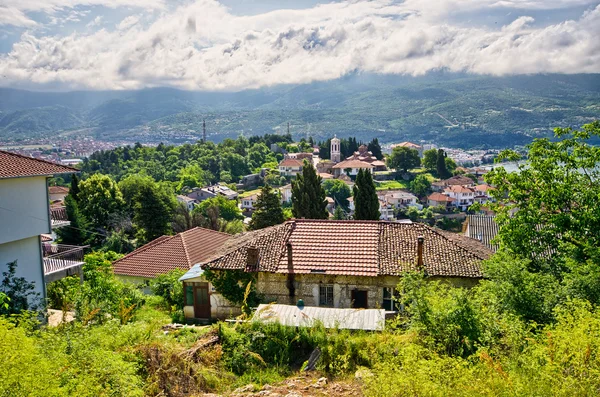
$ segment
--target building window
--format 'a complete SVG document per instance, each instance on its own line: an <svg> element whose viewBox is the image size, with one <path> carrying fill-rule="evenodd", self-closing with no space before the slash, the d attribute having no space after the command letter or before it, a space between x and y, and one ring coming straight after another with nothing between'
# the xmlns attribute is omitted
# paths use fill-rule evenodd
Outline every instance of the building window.
<svg viewBox="0 0 600 397"><path fill-rule="evenodd" d="M190 283L186 283L184 284L185 288L185 305L188 306L193 306L194 304L193 289L193 285L188 284Z"/></svg>
<svg viewBox="0 0 600 397"><path fill-rule="evenodd" d="M319 290L319 306L326 306L333 307L334 302L333 295L333 285L320 285Z"/></svg>
<svg viewBox="0 0 600 397"><path fill-rule="evenodd" d="M383 296L382 309L389 311L394 311L398 310L398 291L395 290L395 288L385 287L383 289Z"/></svg>

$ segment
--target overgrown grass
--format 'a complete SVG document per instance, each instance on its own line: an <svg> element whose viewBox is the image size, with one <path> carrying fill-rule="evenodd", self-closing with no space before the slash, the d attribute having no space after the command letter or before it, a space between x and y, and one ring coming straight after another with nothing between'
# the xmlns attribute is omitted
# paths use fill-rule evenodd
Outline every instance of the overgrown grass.
<svg viewBox="0 0 600 397"><path fill-rule="evenodd" d="M381 190L402 189L408 189L409 185L409 181L399 180L394 180L392 181L375 181L377 190Z"/></svg>

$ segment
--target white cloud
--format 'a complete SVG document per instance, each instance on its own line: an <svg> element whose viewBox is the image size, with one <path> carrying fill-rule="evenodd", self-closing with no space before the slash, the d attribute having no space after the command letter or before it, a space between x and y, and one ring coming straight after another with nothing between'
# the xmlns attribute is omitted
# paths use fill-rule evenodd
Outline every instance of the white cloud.
<svg viewBox="0 0 600 397"><path fill-rule="evenodd" d="M132 15L125 18L117 25L117 29L120 30L128 30L139 22L139 17L135 15Z"/></svg>
<svg viewBox="0 0 600 397"><path fill-rule="evenodd" d="M0 26L5 25L10 25L20 27L29 27L33 26L37 23L26 14L29 12L39 12L51 14L59 10L70 9L79 6L102 6L110 8L127 7L133 7L147 9L161 9L165 8L165 4L164 0L3 0L0 6Z"/></svg>
<svg viewBox="0 0 600 397"><path fill-rule="evenodd" d="M86 28L91 28L96 27L101 25L103 20L103 16L96 16L94 19L87 24L86 23Z"/></svg>
<svg viewBox="0 0 600 397"><path fill-rule="evenodd" d="M303 10L280 10L252 16L235 16L217 2L205 0L164 13L146 28L141 27L136 16L123 19L116 31L100 30L91 34L74 34L64 37L38 37L26 32L8 55L0 56L0 71L11 85L25 87L59 86L64 88L125 89L159 86L209 90L234 90L286 83L290 84L337 78L354 71L419 75L442 69L453 71L495 75L533 73L600 73L600 5L593 8L578 19L543 27L532 27L533 18L521 14L509 25L497 28L480 28L451 25L444 16L459 12L462 6L466 12L473 9L474 4L498 7L498 2L489 0L437 1L433 8L433 0L410 0L397 4L385 0L347 2L326 4ZM526 3L543 4L532 0Z"/></svg>

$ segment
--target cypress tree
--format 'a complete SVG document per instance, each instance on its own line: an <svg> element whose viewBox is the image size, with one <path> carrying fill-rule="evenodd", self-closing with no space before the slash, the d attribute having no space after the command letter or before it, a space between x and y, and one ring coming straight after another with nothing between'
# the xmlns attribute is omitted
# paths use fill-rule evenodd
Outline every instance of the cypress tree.
<svg viewBox="0 0 600 397"><path fill-rule="evenodd" d="M346 215L343 210L341 205L337 205L334 212L333 217L334 220L344 220L346 219Z"/></svg>
<svg viewBox="0 0 600 397"><path fill-rule="evenodd" d="M377 196L376 189L372 178L371 171L360 169L357 176L353 190L354 194L355 211L354 216L354 220L380 220L379 204L379 200Z"/></svg>
<svg viewBox="0 0 600 397"><path fill-rule="evenodd" d="M157 185L143 186L135 197L134 212L134 221L138 229L138 238L143 242L149 242L163 235L171 234L172 227L171 223L176 204L175 199L167 192Z"/></svg>
<svg viewBox="0 0 600 397"><path fill-rule="evenodd" d="M449 177L449 173L446 166L446 155L443 149L439 149L437 154L436 169L438 177L442 179L445 179Z"/></svg>
<svg viewBox="0 0 600 397"><path fill-rule="evenodd" d="M70 194L65 197L65 204L68 220L70 221L70 225L56 229L56 233L61 243L73 245L84 245L90 242L91 235L85 230L89 228L89 223L85 217L80 211L74 195Z"/></svg>
<svg viewBox="0 0 600 397"><path fill-rule="evenodd" d="M318 219L328 219L329 214L326 208L327 204L325 192L321 185L322 178L317 174L316 170L312 164L305 160L304 163L302 173L297 175L295 181L292 181L292 213L295 218Z"/></svg>
<svg viewBox="0 0 600 397"><path fill-rule="evenodd" d="M79 198L78 195L80 190L79 187L79 179L76 174L73 174L72 177L70 186L69 193L74 200L78 202L79 202Z"/></svg>
<svg viewBox="0 0 600 397"><path fill-rule="evenodd" d="M280 198L276 192L270 185L265 184L262 188L257 200L253 214L249 226L251 230L256 230L271 226L277 225L283 223L285 219L281 205Z"/></svg>

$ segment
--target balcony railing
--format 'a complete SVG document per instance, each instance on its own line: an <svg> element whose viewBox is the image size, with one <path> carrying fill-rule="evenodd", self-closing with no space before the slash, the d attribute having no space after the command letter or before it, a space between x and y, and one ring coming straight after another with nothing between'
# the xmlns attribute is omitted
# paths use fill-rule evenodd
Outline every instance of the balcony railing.
<svg viewBox="0 0 600 397"><path fill-rule="evenodd" d="M65 226L70 224L67 214L66 207L50 207L51 223L53 228L58 227Z"/></svg>
<svg viewBox="0 0 600 397"><path fill-rule="evenodd" d="M78 246L58 244L53 244L43 243L42 245L44 268L45 274L51 273L80 265L83 263L84 253L85 249L90 247L88 246Z"/></svg>

